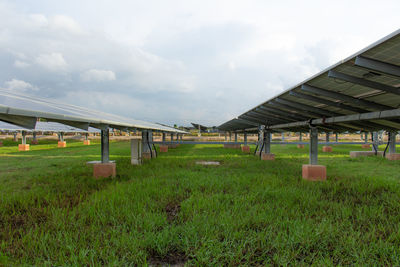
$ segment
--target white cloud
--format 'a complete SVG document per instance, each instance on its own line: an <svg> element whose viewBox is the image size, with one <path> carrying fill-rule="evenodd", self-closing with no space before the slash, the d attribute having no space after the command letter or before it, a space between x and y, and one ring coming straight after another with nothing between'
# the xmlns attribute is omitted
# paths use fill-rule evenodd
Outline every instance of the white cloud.
<svg viewBox="0 0 400 267"><path fill-rule="evenodd" d="M80 26L73 18L63 15L54 15L56 16L51 16L49 19L49 26L54 29L57 30L62 30L67 31L74 34L82 34L83 32L82 28Z"/></svg>
<svg viewBox="0 0 400 267"><path fill-rule="evenodd" d="M29 83L22 80L14 79L11 80L4 83L6 88L11 90L22 91L22 92L30 90L34 90L34 91L38 90L38 88Z"/></svg>
<svg viewBox="0 0 400 267"><path fill-rule="evenodd" d="M39 55L36 59L36 63L41 66L50 71L62 71L66 69L67 65L66 61L64 59L63 55L60 53L53 53L49 54L43 54Z"/></svg>
<svg viewBox="0 0 400 267"><path fill-rule="evenodd" d="M90 69L90 70L87 71L81 74L81 79L86 82L94 81L97 82L108 81L112 81L116 79L116 76L114 72L109 70Z"/></svg>
<svg viewBox="0 0 400 267"><path fill-rule="evenodd" d="M15 60L14 65L16 68L20 68L22 69L27 67L31 65L30 64L26 62L18 60Z"/></svg>

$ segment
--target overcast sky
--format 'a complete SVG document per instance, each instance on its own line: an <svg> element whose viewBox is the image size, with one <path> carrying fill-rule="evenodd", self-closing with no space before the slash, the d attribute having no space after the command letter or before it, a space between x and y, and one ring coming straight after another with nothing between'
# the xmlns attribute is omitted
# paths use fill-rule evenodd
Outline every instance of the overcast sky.
<svg viewBox="0 0 400 267"><path fill-rule="evenodd" d="M6 1L0 0L0 87L6 88L77 105L144 120L169 124L189 125L191 121L209 125L218 125L244 112L334 63L350 55L399 28L400 1L286 1L184 0L180 1L166 0L129 1L73 0L64 1L46 0L24 1L20 0Z"/></svg>

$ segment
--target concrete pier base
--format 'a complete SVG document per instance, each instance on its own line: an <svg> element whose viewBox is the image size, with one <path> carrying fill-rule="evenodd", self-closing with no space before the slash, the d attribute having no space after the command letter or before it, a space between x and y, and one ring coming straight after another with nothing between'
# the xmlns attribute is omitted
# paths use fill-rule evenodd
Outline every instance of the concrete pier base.
<svg viewBox="0 0 400 267"><path fill-rule="evenodd" d="M168 148L172 148L173 149L178 147L178 144L168 144L168 146L167 144Z"/></svg>
<svg viewBox="0 0 400 267"><path fill-rule="evenodd" d="M305 147L304 144L299 144L298 143L297 148L302 149Z"/></svg>
<svg viewBox="0 0 400 267"><path fill-rule="evenodd" d="M224 144L224 148L239 149L241 149L241 144Z"/></svg>
<svg viewBox="0 0 400 267"><path fill-rule="evenodd" d="M306 165L302 165L302 177L304 180L313 181L325 181L326 179L326 166L321 165L317 165L305 164Z"/></svg>
<svg viewBox="0 0 400 267"><path fill-rule="evenodd" d="M325 152L332 152L332 147L330 146L323 146L322 151Z"/></svg>
<svg viewBox="0 0 400 267"><path fill-rule="evenodd" d="M261 160L275 160L275 155L270 153L262 153L261 158Z"/></svg>
<svg viewBox="0 0 400 267"><path fill-rule="evenodd" d="M61 148L66 147L67 146L66 141L58 141L58 147Z"/></svg>
<svg viewBox="0 0 400 267"><path fill-rule="evenodd" d="M84 140L83 143L85 145L90 145L90 140Z"/></svg>
<svg viewBox="0 0 400 267"><path fill-rule="evenodd" d="M21 151L29 151L30 149L30 145L28 144L19 144L18 146L18 150Z"/></svg>
<svg viewBox="0 0 400 267"><path fill-rule="evenodd" d="M250 153L250 147L247 145L243 145L241 149L242 151L242 152L246 153Z"/></svg>
<svg viewBox="0 0 400 267"><path fill-rule="evenodd" d="M37 145L38 143L38 141L37 140L33 140L29 143L32 145Z"/></svg>
<svg viewBox="0 0 400 267"><path fill-rule="evenodd" d="M353 158L355 158L363 156L375 156L375 155L374 151L351 151L350 153L350 157ZM377 156L383 156L383 152L382 151L378 151L377 154Z"/></svg>
<svg viewBox="0 0 400 267"><path fill-rule="evenodd" d="M142 154L142 158L145 159L151 159L151 152L149 151L147 152L143 152Z"/></svg>
<svg viewBox="0 0 400 267"><path fill-rule="evenodd" d="M1 140L0 142L0 147L4 146L3 145L3 142Z"/></svg>
<svg viewBox="0 0 400 267"><path fill-rule="evenodd" d="M388 153L390 154L386 154L386 159L391 160L400 160L400 153Z"/></svg>
<svg viewBox="0 0 400 267"><path fill-rule="evenodd" d="M362 147L364 149L370 149L371 147L371 145L369 144L362 144L361 148Z"/></svg>
<svg viewBox="0 0 400 267"><path fill-rule="evenodd" d="M159 146L160 152L168 152L168 145L161 145Z"/></svg>
<svg viewBox="0 0 400 267"><path fill-rule="evenodd" d="M110 162L108 163L97 163L93 164L93 176L96 178L100 178L115 177L116 175L116 163Z"/></svg>

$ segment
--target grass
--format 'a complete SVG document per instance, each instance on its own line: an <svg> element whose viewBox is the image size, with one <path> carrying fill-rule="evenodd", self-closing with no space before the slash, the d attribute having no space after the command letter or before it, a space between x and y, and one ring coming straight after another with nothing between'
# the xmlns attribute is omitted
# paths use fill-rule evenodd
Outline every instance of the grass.
<svg viewBox="0 0 400 267"><path fill-rule="evenodd" d="M298 150L294 145L272 145L276 158L273 162L261 161L251 155L246 155L237 150L224 149L218 145L183 145L139 166L130 166L130 147L128 142L112 142L110 146L110 158L117 161L117 178L96 180L91 177L92 170L85 165L86 161L99 159L100 145L83 146L79 142L57 150L55 141L40 145L32 146L32 152L17 152L13 144L7 143L0 150L0 265L112 265L156 265L175 264L219 266L258 265L400 265L400 186L399 163L373 157L351 159L347 156L350 150L363 150L358 146L346 145L333 147L334 153L320 153L320 163L327 166L328 178L327 182L308 182L301 179L301 165L308 162L307 148ZM214 160L222 162L220 166L201 166L194 164L198 160Z"/></svg>

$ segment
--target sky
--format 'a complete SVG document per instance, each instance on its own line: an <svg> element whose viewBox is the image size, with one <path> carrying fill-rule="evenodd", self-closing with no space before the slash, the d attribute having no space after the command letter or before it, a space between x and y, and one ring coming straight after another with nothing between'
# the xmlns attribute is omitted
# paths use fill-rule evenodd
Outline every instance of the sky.
<svg viewBox="0 0 400 267"><path fill-rule="evenodd" d="M0 0L0 87L32 95L146 121L189 126L192 121L210 126L219 125L237 116L318 72L358 51L399 28L400 1L357 1L325 1L209 0L194 1L188 0L107 1L101 0L74 0L64 1L46 0L24 1L20 0L8 1Z"/></svg>

